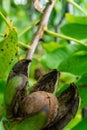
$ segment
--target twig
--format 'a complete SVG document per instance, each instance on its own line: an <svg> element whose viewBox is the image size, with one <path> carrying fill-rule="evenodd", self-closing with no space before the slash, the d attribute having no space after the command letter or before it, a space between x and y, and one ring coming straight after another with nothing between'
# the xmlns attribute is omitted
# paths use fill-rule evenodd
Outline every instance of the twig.
<svg viewBox="0 0 87 130"><path fill-rule="evenodd" d="M22 35L30 29L35 25L38 23L39 23L40 19L37 19L35 20L25 28L24 29L24 30L19 33L18 37L22 36Z"/></svg>
<svg viewBox="0 0 87 130"><path fill-rule="evenodd" d="M9 28L11 29L11 27L9 23L3 14L0 12L0 15L3 19Z"/></svg>
<svg viewBox="0 0 87 130"><path fill-rule="evenodd" d="M62 34L56 33L51 31L46 28L44 28L44 31L48 34L54 37L56 37L64 39L73 41L82 45L86 47L87 47L87 44L81 41L68 36Z"/></svg>
<svg viewBox="0 0 87 130"><path fill-rule="evenodd" d="M31 46L31 50L30 48L27 54L26 59L31 59L32 60L33 55L38 44L43 35L44 31L44 28L47 27L49 18L52 10L54 6L56 0L52 0L52 2L49 2L47 5L46 9L45 9L43 14L42 17L40 24L37 31L34 36L32 40L30 46Z"/></svg>
<svg viewBox="0 0 87 130"><path fill-rule="evenodd" d="M70 3L83 13L86 17L87 16L87 12L82 8L75 2L72 0L68 0L66 1Z"/></svg>
<svg viewBox="0 0 87 130"><path fill-rule="evenodd" d="M26 49L30 49L31 47L30 46L25 44L22 42L18 42L20 48L21 47Z"/></svg>

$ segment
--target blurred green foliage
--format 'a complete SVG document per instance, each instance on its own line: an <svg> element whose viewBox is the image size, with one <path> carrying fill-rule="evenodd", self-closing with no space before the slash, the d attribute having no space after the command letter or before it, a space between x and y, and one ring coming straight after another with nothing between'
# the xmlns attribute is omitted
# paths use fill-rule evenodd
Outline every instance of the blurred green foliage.
<svg viewBox="0 0 87 130"><path fill-rule="evenodd" d="M86 130L87 128L87 119L82 119L82 109L87 106L87 54L87 47L85 47L74 42L68 41L63 39L55 38L45 33L42 40L41 41L37 48L32 61L30 72L30 77L29 81L31 87L36 81L34 78L35 74L35 70L38 68L44 73L52 69L57 69L61 72L60 81L58 87L57 94L62 91L67 87L69 86L70 82L75 82L77 85L79 90L81 101L79 109L77 114L75 118L70 122L68 126L66 126L64 130ZM86 45L87 43L87 16L85 16L82 12L72 5L68 3L67 4L66 0L62 0L60 1L56 0L56 3L53 10L49 20L48 28L53 31L56 32L60 32L65 35L69 36L73 38L82 40ZM0 10L4 15L7 18L12 20L14 25L17 29L17 33L19 34L26 26L33 22L35 18L41 17L40 13L36 11L32 3L32 0L27 0L23 1L19 0L8 0L8 2L5 0L1 0L0 3ZM18 40L25 43L25 44L29 44L38 26L39 25L35 26L24 34L22 37L19 37ZM0 79L0 104L3 103L3 95L7 77L2 78L4 79ZM6 28L7 27L5 23L1 17L0 18L0 34L5 34ZM87 12L87 1L85 0L75 0L75 1L80 6ZM19 59L24 58L26 54L26 50L19 48L18 51L18 57ZM0 130L4 129L1 122L0 126ZM9 73L13 64L13 62L8 72ZM0 41L4 38L0 37ZM72 6L72 10L71 11L71 6ZM16 63L16 58L15 61Z"/></svg>

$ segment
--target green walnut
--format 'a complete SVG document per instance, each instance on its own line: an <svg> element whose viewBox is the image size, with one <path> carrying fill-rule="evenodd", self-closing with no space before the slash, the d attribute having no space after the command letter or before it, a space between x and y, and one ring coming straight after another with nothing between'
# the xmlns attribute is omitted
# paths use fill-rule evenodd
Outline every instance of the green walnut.
<svg viewBox="0 0 87 130"><path fill-rule="evenodd" d="M22 85L23 79L21 76L16 76L14 77L8 81L8 83L5 90L5 96L4 97L6 106L10 106L12 104L12 100L13 101L18 90L22 88L19 87Z"/></svg>
<svg viewBox="0 0 87 130"><path fill-rule="evenodd" d="M8 77L7 83L4 96L4 99L7 111L7 117L16 116L16 115L18 111L19 105L21 101L25 97L27 93L26 89L28 82L28 75L27 71L28 69L28 65L30 61L25 59L22 60L15 64L15 65L10 73Z"/></svg>

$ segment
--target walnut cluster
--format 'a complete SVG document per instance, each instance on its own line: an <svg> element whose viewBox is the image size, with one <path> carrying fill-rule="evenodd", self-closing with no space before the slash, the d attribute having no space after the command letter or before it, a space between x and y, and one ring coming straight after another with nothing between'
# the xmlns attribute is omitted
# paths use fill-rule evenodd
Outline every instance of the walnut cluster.
<svg viewBox="0 0 87 130"><path fill-rule="evenodd" d="M14 121L19 122L24 120L27 118L31 117L31 116L36 114L42 110L44 107L44 111L46 111L47 116L47 121L42 130L51 130L55 128L56 130L60 130L64 128L68 123L70 121L71 121L74 116L75 116L78 109L79 103L79 97L78 90L74 83L71 83L69 87L65 90L57 97L54 95L54 91L56 91L56 87L55 87L57 84L60 76L60 72L55 69L48 73L42 76L32 88L31 87L30 94L27 93L28 75L28 65L30 62L30 60L23 59L16 64L15 65L9 75L7 82L7 92L11 92L10 91L9 88L10 88L16 91L12 94L10 93L11 97L10 103L8 97L8 101L5 97L6 101L5 102L10 104L6 105L7 109L7 113L5 114L9 115L7 117L10 122L9 118L10 118ZM5 96L8 96L8 93L5 93ZM18 80L17 81L17 84L16 82L14 79ZM18 82L20 78L20 82L18 84ZM11 87L10 85L11 82ZM9 82L10 80L10 84ZM14 83L15 81L15 85ZM46 108L48 109L45 109Z"/></svg>

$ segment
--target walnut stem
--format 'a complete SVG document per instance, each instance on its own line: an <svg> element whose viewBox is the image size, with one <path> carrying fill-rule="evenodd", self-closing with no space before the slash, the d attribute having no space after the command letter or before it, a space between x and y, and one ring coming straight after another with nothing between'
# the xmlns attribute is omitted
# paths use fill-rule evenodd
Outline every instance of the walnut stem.
<svg viewBox="0 0 87 130"><path fill-rule="evenodd" d="M26 54L26 59L28 59L32 60L33 55L38 44L43 35L44 31L44 27L45 29L47 27L49 18L52 10L54 6L56 0L54 0L50 1L47 5L46 8L43 13L42 18L39 25L38 29L35 34L31 42L31 46L30 44L31 47L28 51L27 56Z"/></svg>

